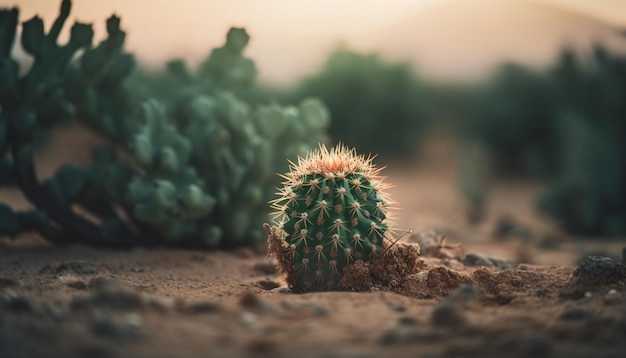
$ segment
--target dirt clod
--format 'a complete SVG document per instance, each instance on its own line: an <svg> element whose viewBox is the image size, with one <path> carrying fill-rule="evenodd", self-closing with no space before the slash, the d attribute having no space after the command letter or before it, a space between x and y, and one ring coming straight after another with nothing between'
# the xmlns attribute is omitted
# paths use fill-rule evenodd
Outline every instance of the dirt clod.
<svg viewBox="0 0 626 358"><path fill-rule="evenodd" d="M353 291L367 291L372 286L371 273L370 268L363 261L359 260L352 265L346 266L343 270L343 275L338 285L338 290Z"/></svg>

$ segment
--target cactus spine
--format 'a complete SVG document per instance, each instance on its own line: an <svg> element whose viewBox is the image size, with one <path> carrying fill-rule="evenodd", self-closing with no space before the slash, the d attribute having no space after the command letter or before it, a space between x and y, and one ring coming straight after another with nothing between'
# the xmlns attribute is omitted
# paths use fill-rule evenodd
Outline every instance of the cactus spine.
<svg viewBox="0 0 626 358"><path fill-rule="evenodd" d="M367 262L385 249L388 230L388 217L389 201L384 192L385 186L380 170L373 165L371 157L366 158L341 144L329 150L323 145L299 159L297 164L291 163L290 172L282 176L285 180L282 189L277 193L280 197L271 202L272 206L276 211L275 215L276 233L283 240L282 249L288 250L291 263L281 264L288 275L287 280L296 292L333 290L340 288L343 268L360 260ZM275 249L270 241L270 252Z"/></svg>

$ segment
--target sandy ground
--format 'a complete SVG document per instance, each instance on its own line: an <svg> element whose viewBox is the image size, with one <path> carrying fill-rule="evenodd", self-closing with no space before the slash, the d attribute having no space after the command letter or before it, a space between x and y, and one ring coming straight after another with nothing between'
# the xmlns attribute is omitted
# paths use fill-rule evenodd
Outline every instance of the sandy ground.
<svg viewBox="0 0 626 358"><path fill-rule="evenodd" d="M371 287L365 292L337 292L294 294L284 289L284 277L275 271L275 262L267 258L263 247L229 252L198 252L166 249L117 251L75 246L65 248L51 247L34 235L25 235L14 241L0 240L0 357L229 357L252 356L293 357L467 357L624 357L626 346L626 294L622 261L623 239L576 238L562 233L551 223L533 213L533 200L541 187L525 182L501 182L493 184L486 219L478 225L468 225L456 191L454 170L439 159L415 169L392 163L385 172L395 185L391 194L401 207L395 220L399 229L412 227L415 233L405 241L422 243L422 272L405 278L397 287ZM574 270L580 259L590 255L611 256L615 261L605 260ZM3 190L0 199L22 205L19 196Z"/></svg>

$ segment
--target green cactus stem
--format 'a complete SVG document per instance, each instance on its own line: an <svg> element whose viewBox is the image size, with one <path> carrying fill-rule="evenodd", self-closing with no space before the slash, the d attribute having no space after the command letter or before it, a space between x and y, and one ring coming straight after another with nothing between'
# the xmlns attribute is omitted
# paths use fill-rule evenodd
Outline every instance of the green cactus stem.
<svg viewBox="0 0 626 358"><path fill-rule="evenodd" d="M296 292L334 290L340 288L343 269L358 261L369 262L388 247L389 224L388 220L390 201L384 191L386 186L378 168L373 165L371 157L367 158L341 144L329 150L323 145L291 166L291 171L284 176L284 185L271 205L275 210L275 232L283 242L278 248L270 243L270 252L277 253L286 247L291 261L283 268L288 274L287 280Z"/></svg>

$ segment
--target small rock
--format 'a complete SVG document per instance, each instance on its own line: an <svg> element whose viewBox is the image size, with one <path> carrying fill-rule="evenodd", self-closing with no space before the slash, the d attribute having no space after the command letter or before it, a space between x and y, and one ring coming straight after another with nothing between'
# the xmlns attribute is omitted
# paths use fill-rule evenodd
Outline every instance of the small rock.
<svg viewBox="0 0 626 358"><path fill-rule="evenodd" d="M616 290L612 290L607 293L607 294L604 299L604 304L608 306L617 305L622 303L623 301L622 297L618 294Z"/></svg>
<svg viewBox="0 0 626 358"><path fill-rule="evenodd" d="M493 264L496 268L503 270L510 268L512 268L516 265L510 260L492 258L488 258Z"/></svg>
<svg viewBox="0 0 626 358"><path fill-rule="evenodd" d="M84 308L90 305L105 307L116 310L126 310L143 309L145 305L144 299L140 293L118 282L112 281L107 281L105 282L99 282L93 292L89 297L85 298L78 297L73 300L71 304L72 309L77 309Z"/></svg>
<svg viewBox="0 0 626 358"><path fill-rule="evenodd" d="M202 301L198 302L195 302L188 305L185 310L191 313L198 314L214 313L220 311L220 306L217 304L213 302L207 301Z"/></svg>
<svg viewBox="0 0 626 358"><path fill-rule="evenodd" d="M465 265L472 266L478 266L493 267L494 265L490 259L485 255L478 253L469 253L467 254L466 254L462 261Z"/></svg>
<svg viewBox="0 0 626 358"><path fill-rule="evenodd" d="M272 290L281 286L275 281L271 281L273 280L265 279L267 280L261 280L256 283L262 288L266 290Z"/></svg>
<svg viewBox="0 0 626 358"><path fill-rule="evenodd" d="M520 342L519 347L519 352L520 357L536 358L549 357L552 352L552 343L549 337L541 335L534 334L530 334L523 337Z"/></svg>
<svg viewBox="0 0 626 358"><path fill-rule="evenodd" d="M84 290L88 288L88 284L84 281L77 278L73 276L64 276L64 275L58 277L59 281L63 284L71 288L82 290Z"/></svg>
<svg viewBox="0 0 626 358"><path fill-rule="evenodd" d="M240 322L244 324L244 325L251 326L256 325L258 322L257 316L254 313L247 311L241 313L240 318Z"/></svg>
<svg viewBox="0 0 626 358"><path fill-rule="evenodd" d="M18 282L16 280L6 277L4 277L0 276L0 288L4 288L13 286L17 285Z"/></svg>
<svg viewBox="0 0 626 358"><path fill-rule="evenodd" d="M322 317L328 315L328 309L313 302L313 301L306 300L304 301L287 301L283 302L283 306L290 310L298 310L305 311L300 314L301 318L307 316L306 311L311 312L314 316Z"/></svg>
<svg viewBox="0 0 626 358"><path fill-rule="evenodd" d="M549 292L547 289L543 288L539 289L535 292L535 296L541 298L546 298L549 296Z"/></svg>
<svg viewBox="0 0 626 358"><path fill-rule="evenodd" d="M121 318L117 319L108 316L97 318L92 326L92 330L96 335L115 340L128 341L135 341L143 336L143 317L137 313L129 313Z"/></svg>
<svg viewBox="0 0 626 358"><path fill-rule="evenodd" d="M60 320L66 318L70 312L68 305L64 303L45 301L44 306L45 312L54 318Z"/></svg>
<svg viewBox="0 0 626 358"><path fill-rule="evenodd" d="M131 272L136 273L143 273L144 271L144 269L142 268L133 268L132 267Z"/></svg>
<svg viewBox="0 0 626 358"><path fill-rule="evenodd" d="M414 317L410 316L403 316L398 319L398 323L401 325L404 325L413 326L418 324L418 320Z"/></svg>
<svg viewBox="0 0 626 358"><path fill-rule="evenodd" d="M29 299L16 293L12 291L7 290L0 297L0 306L9 311L21 313L26 313L31 311L32 305Z"/></svg>
<svg viewBox="0 0 626 358"><path fill-rule="evenodd" d="M260 307L262 303L261 300L257 294L251 291L246 291L243 295L240 300L239 303L242 307L250 309L254 309Z"/></svg>
<svg viewBox="0 0 626 358"><path fill-rule="evenodd" d="M585 286L596 286L606 284L614 284L623 281L626 277L626 265L619 263L608 257L596 256L590 256L582 260L582 261L573 272L573 276L576 283Z"/></svg>
<svg viewBox="0 0 626 358"><path fill-rule="evenodd" d="M559 318L562 320L569 321L578 321L586 319L592 316L592 312L588 310L583 308L576 307L567 310L562 313Z"/></svg>
<svg viewBox="0 0 626 358"><path fill-rule="evenodd" d="M400 304L396 303L388 303L388 306L391 311L400 313L402 312L406 312L407 309L405 305Z"/></svg>
<svg viewBox="0 0 626 358"><path fill-rule="evenodd" d="M102 358L107 358L116 356L111 346L107 344L102 344L88 343L90 344L85 344L77 347L74 351L75 353L71 356L79 357Z"/></svg>
<svg viewBox="0 0 626 358"><path fill-rule="evenodd" d="M261 272L265 274L276 274L278 271L278 264L277 260L273 257L269 257L271 258L268 258L263 261L255 263L253 267L254 269L255 270Z"/></svg>
<svg viewBox="0 0 626 358"><path fill-rule="evenodd" d="M426 282L428 278L428 271L422 271L413 275L412 277L416 282L421 283Z"/></svg>
<svg viewBox="0 0 626 358"><path fill-rule="evenodd" d="M158 312L164 313L168 313L174 310L174 300L170 299L154 297L149 297L144 301L148 307L153 309Z"/></svg>
<svg viewBox="0 0 626 358"><path fill-rule="evenodd" d="M403 325L401 326L395 327L384 332L382 336L379 338L378 343L385 346L400 344L407 344L425 342L438 342L442 337L438 334L433 332L429 332L420 327L414 326Z"/></svg>
<svg viewBox="0 0 626 358"><path fill-rule="evenodd" d="M248 343L247 348L250 351L255 354L262 355L268 355L273 353L276 349L278 345L275 341L268 339L262 338L258 338Z"/></svg>
<svg viewBox="0 0 626 358"><path fill-rule="evenodd" d="M270 291L276 293L281 293L285 294L286 293L290 293L292 292L290 288L287 286L282 286L275 288Z"/></svg>
<svg viewBox="0 0 626 358"><path fill-rule="evenodd" d="M466 325L468 321L464 313L456 303L450 301L444 300L435 306L431 314L431 320L432 324L436 326L447 327L455 327L462 326Z"/></svg>
<svg viewBox="0 0 626 358"><path fill-rule="evenodd" d="M51 264L47 264L39 270L39 273L60 273L68 270L80 275L90 275L98 273L98 269L96 265L87 262L81 261L68 261L66 262L56 262Z"/></svg>
<svg viewBox="0 0 626 358"><path fill-rule="evenodd" d="M493 234L494 238L499 240L503 240L509 238L515 238L527 241L532 237L530 230L522 225L519 224L516 220L509 216L504 216L499 218L494 229Z"/></svg>
<svg viewBox="0 0 626 358"><path fill-rule="evenodd" d="M478 290L475 286L471 285L462 285L452 291L449 296L448 299L459 304L465 304L474 302L478 302L479 298L480 298L480 294Z"/></svg>

